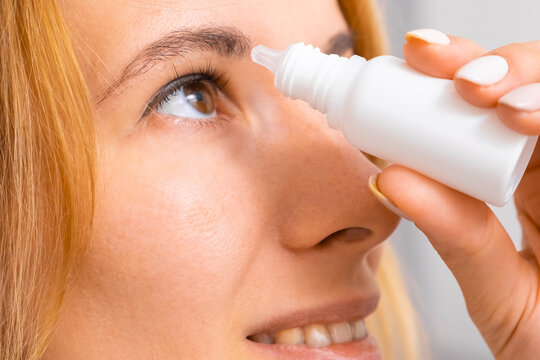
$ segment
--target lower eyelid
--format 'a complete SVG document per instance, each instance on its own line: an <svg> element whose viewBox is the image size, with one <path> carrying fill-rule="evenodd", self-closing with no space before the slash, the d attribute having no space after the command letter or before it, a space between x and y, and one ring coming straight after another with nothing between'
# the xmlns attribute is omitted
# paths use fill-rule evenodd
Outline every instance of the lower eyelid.
<svg viewBox="0 0 540 360"><path fill-rule="evenodd" d="M217 112L217 115L211 118L200 118L200 119L175 116L176 115L163 114L152 111L147 117L147 122L153 127L165 128L170 127L180 127L189 128L197 130L200 130L208 128L221 128L230 122L231 118L229 115Z"/></svg>
<svg viewBox="0 0 540 360"><path fill-rule="evenodd" d="M170 128L171 130L175 128L183 128L195 130L195 131L207 129L209 130L223 128L234 120L242 116L241 112L238 110L239 106L223 90L216 88L214 100L216 116L209 118L188 118L172 115L158 113L153 109L149 109L148 113L141 120L150 125L150 127L163 129Z"/></svg>

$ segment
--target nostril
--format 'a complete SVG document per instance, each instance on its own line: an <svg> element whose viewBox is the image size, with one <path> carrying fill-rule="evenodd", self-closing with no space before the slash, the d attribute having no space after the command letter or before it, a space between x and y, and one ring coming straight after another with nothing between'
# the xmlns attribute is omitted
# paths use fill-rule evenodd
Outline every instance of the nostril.
<svg viewBox="0 0 540 360"><path fill-rule="evenodd" d="M335 241L350 242L355 242L360 241L368 237L372 234L372 231L369 229L361 227L353 227L349 228L342 229L331 234L326 237L316 245L326 245L330 243Z"/></svg>

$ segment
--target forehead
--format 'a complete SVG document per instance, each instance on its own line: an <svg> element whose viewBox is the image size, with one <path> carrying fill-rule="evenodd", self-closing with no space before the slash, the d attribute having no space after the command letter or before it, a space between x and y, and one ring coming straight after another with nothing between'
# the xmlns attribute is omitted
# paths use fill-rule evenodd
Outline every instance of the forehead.
<svg viewBox="0 0 540 360"><path fill-rule="evenodd" d="M269 1L253 0L206 0L202 1L182 0L64 0L62 4L66 18L73 32L75 44L81 56L85 73L90 67L94 75L89 77L91 89L95 74L103 78L112 78L133 55L147 44L170 32L184 28L193 28L205 26L233 26L244 32L255 42L281 48L295 41L318 43L325 40L335 32L346 27L336 0L273 0Z"/></svg>

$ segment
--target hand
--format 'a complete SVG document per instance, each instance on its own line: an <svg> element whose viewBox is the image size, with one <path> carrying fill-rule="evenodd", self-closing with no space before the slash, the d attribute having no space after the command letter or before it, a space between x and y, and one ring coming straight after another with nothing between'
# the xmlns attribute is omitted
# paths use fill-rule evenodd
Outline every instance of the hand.
<svg viewBox="0 0 540 360"><path fill-rule="evenodd" d="M411 170L400 166L390 166L379 175L377 182L379 190L423 231L456 278L464 295L469 314L497 359L538 359L540 355L540 281L538 264L540 257L540 145L537 144L533 157L515 194L516 205L523 231L524 251L517 252L510 238L491 210L485 203L453 190ZM432 76L453 79L457 91L467 101L479 107L496 107L500 120L509 127L524 134L540 135L540 41L510 45L488 52L470 40L429 31L409 32L404 49L405 60L413 67ZM461 67L484 55L499 55L508 63L508 72L500 58L474 69ZM522 88L505 97L510 91Z"/></svg>

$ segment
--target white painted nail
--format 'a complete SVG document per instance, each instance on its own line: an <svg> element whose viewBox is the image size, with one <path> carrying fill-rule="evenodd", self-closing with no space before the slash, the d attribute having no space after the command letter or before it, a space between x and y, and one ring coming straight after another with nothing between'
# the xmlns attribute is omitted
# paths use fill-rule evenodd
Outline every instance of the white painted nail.
<svg viewBox="0 0 540 360"><path fill-rule="evenodd" d="M448 45L451 42L447 35L437 30L432 29L428 29L419 29L411 31L405 34L405 39L407 42L411 38L417 38L429 43L434 44Z"/></svg>
<svg viewBox="0 0 540 360"><path fill-rule="evenodd" d="M506 105L520 111L536 111L540 110L540 83L532 83L517 88L509 92L499 99L498 103Z"/></svg>
<svg viewBox="0 0 540 360"><path fill-rule="evenodd" d="M492 85L502 80L508 72L509 66L507 62L503 57L496 55L489 55L474 59L459 69L456 74L456 78L463 79L479 85Z"/></svg>

